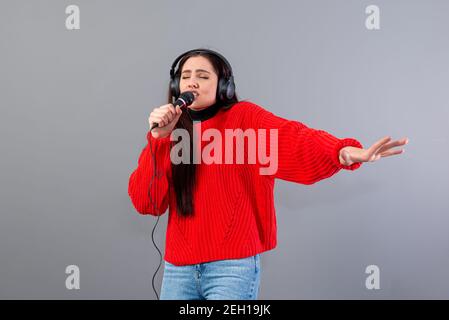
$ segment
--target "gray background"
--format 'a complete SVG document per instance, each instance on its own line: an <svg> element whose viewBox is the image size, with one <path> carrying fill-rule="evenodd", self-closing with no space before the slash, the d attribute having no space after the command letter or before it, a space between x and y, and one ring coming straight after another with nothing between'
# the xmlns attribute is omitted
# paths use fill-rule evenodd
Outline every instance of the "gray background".
<svg viewBox="0 0 449 320"><path fill-rule="evenodd" d="M150 280L159 263L159 256L151 241L151 231L156 219L136 213L127 194L128 179L146 142L147 119L152 109L165 103L169 68L176 55L193 48L205 47L222 52L233 65L239 98L251 100L280 116L328 131L338 137L355 137L366 147L387 134L395 139L410 137L405 154L366 164L354 172L342 171L331 178L310 186L277 180L275 192L278 227L278 247L262 255L262 278L260 299L370 299L449 298L449 166L448 92L449 72L448 1L240 1L12 1L2 1L0 13L0 106L1 167L0 204L0 299L117 299L122 298L155 299ZM82 29L71 31L65 29L65 7L71 4L80 5ZM380 6L381 31L370 31L365 28L365 9L370 3ZM81 273L80 290L67 290L65 268L71 264L78 265ZM365 269L370 263L380 267L380 290L367 290ZM155 240L164 250L166 214L160 219ZM162 277L162 268L156 278L158 293Z"/></svg>

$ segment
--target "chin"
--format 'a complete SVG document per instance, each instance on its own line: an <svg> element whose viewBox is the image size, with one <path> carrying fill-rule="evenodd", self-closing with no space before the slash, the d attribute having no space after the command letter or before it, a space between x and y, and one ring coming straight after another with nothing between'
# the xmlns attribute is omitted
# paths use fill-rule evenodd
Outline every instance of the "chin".
<svg viewBox="0 0 449 320"><path fill-rule="evenodd" d="M196 101L195 101L188 107L195 110L200 110L208 107L210 105L207 105L203 103L199 103Z"/></svg>
<svg viewBox="0 0 449 320"><path fill-rule="evenodd" d="M189 106L189 108L194 110L196 111L201 110L206 108L208 107L202 106L198 106L193 105Z"/></svg>

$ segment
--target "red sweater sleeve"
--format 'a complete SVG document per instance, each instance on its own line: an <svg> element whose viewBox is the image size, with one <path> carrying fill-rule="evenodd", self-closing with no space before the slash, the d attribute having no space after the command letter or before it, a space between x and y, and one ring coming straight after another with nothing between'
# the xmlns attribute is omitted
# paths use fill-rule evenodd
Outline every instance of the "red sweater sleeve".
<svg viewBox="0 0 449 320"><path fill-rule="evenodd" d="M170 140L169 136L164 138L154 138L149 131L147 134L147 145L142 151L139 157L137 167L130 176L128 187L128 193L135 208L139 213L144 214L159 215L164 214L168 207L169 191L168 174L171 169L167 164L167 160L169 156ZM156 164L156 175L154 169L154 164ZM150 150L150 138L152 150ZM154 155L155 162L152 160ZM153 151L153 157L150 151ZM149 185L152 179L151 186Z"/></svg>
<svg viewBox="0 0 449 320"><path fill-rule="evenodd" d="M323 179L330 177L342 169L350 170L354 170L360 167L362 163L355 163L349 166L342 165L339 160L339 152L341 148L348 146L363 148L362 144L355 139L351 138L340 139L324 131L311 128L300 122L289 120L279 117L268 111L256 105L253 116L253 123L257 128L266 129L266 149L266 154L269 154L270 146L270 129L277 129L278 135L277 143L278 161L277 171L272 175L276 178L303 184L313 184Z"/></svg>

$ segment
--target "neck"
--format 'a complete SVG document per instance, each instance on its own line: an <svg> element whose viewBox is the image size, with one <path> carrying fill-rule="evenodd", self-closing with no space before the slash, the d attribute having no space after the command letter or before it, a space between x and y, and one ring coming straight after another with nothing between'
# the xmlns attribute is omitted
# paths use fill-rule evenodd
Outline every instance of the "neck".
<svg viewBox="0 0 449 320"><path fill-rule="evenodd" d="M188 111L190 116L193 121L203 121L213 117L218 111L219 111L220 107L217 103L206 108L200 110L196 110L189 108Z"/></svg>

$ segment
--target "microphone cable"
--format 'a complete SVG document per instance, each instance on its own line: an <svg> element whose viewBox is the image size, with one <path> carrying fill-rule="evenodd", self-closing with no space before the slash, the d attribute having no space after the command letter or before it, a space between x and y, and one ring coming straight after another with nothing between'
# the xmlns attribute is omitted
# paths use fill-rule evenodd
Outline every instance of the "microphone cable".
<svg viewBox="0 0 449 320"><path fill-rule="evenodd" d="M150 152L152 157L153 169L153 174L151 178L148 190L148 198L151 203L153 206L154 211L156 214L157 208L153 201L151 200L152 198L150 190L154 180L156 177L156 158L153 152L152 147L151 137L150 137L149 141L150 145ZM155 247L158 252L160 257L160 261L158 266L152 278L152 287L156 295L158 301L159 300L160 300L157 292L154 285L154 280L158 271L159 271L160 267L162 263L162 254L158 247L157 246L154 240L154 232L159 221L160 217L161 214L157 214L157 220L153 228L151 236L152 237L152 241ZM151 132L153 128L150 131L150 136Z"/></svg>
<svg viewBox="0 0 449 320"><path fill-rule="evenodd" d="M153 206L154 212L157 212L157 208L156 204L152 200L151 192L151 187L155 178L162 178L163 173L156 175L156 158L153 152L152 147L151 136L149 140L150 148L150 152L152 157L153 169L153 174L151 178L148 190L148 198ZM151 235L153 244L158 252L160 257L160 261L158 266L152 278L152 286L153 290L156 294L157 300L160 300L159 296L155 288L154 283L155 277L161 266L162 262L162 254L156 244L154 240L154 232L159 221L160 217L162 213L157 215L157 219L152 231ZM186 110L185 111L193 123L193 120L188 111L187 106L183 105L179 107ZM185 126L181 118L178 120L184 128ZM150 136L152 130L158 127L153 125L150 130ZM192 104L190 100L187 104Z"/></svg>

